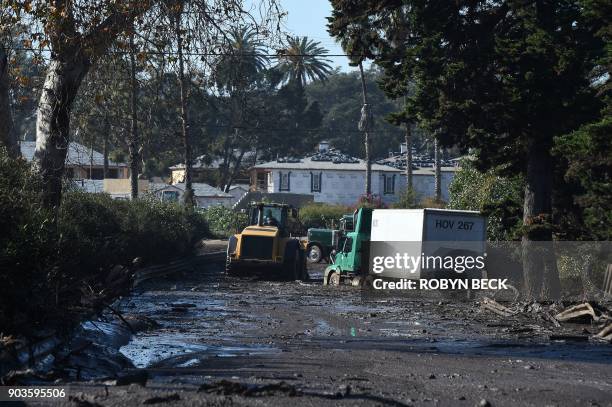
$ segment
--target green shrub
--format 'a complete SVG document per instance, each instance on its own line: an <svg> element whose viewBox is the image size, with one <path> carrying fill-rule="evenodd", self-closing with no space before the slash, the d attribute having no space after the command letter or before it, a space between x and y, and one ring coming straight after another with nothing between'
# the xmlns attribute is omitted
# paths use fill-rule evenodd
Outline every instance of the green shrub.
<svg viewBox="0 0 612 407"><path fill-rule="evenodd" d="M461 168L456 174L449 187L450 197L448 204L448 208L480 211L488 217L487 234L489 240L513 240L517 238L519 228L522 223L522 206L523 182L519 177L509 178L500 176L496 171L492 170L483 173L477 170L472 162L468 160L463 160Z"/></svg>
<svg viewBox="0 0 612 407"><path fill-rule="evenodd" d="M14 160L7 156L5 149L0 149L0 233L0 333L10 333L13 326L20 325L33 330L36 326L36 321L29 321L28 315L44 315L48 294L45 290L47 286L47 273L55 268L57 259L56 238L52 214L39 206L40 179L30 170L30 166L22 159Z"/></svg>
<svg viewBox="0 0 612 407"><path fill-rule="evenodd" d="M417 207L424 208L432 208L443 209L446 207L446 203L444 201L438 200L433 197L424 197L420 202L419 206Z"/></svg>
<svg viewBox="0 0 612 407"><path fill-rule="evenodd" d="M417 197L416 192L412 189L408 189L401 193L399 198L397 202L391 205L392 208L401 209L410 209L419 208L417 201Z"/></svg>
<svg viewBox="0 0 612 407"><path fill-rule="evenodd" d="M95 287L99 291L104 289L107 274L113 265L128 264L136 257L142 257L145 263L167 261L178 256L188 254L197 240L210 236L205 216L197 211L188 210L182 206L144 198L132 201L113 200L106 194L92 194L71 190L65 191L57 215L41 207L41 181L23 160L13 160L0 150L0 227L3 232L0 236L0 333L9 334L13 333L26 334L45 324L58 326L69 323L72 315L78 315L82 307L81 300L84 292Z"/></svg>
<svg viewBox="0 0 612 407"><path fill-rule="evenodd" d="M237 212L229 208L219 205L200 210L212 234L213 235L220 238L225 238L243 229L248 223L248 215L245 213Z"/></svg>
<svg viewBox="0 0 612 407"><path fill-rule="evenodd" d="M341 205L331 205L314 203L302 207L299 212L299 218L304 228L304 229L313 228L337 228L339 219L345 214L349 213L353 213L353 209L349 207Z"/></svg>

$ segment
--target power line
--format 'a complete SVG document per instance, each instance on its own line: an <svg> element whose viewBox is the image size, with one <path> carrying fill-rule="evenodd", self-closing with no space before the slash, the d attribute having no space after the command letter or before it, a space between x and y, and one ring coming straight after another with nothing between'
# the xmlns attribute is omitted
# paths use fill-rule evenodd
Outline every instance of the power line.
<svg viewBox="0 0 612 407"><path fill-rule="evenodd" d="M192 56L223 56L246 57L267 57L271 58L294 57L358 57L361 55L355 54L331 54L327 53L309 54L279 53L269 53L264 54L260 53L240 53L204 52L183 52L183 55ZM167 56L174 55L178 55L178 52L166 51L140 51L135 54L156 55L162 55ZM49 50L43 50L35 48L19 47L6 48L15 51L46 52L52 52ZM107 54L122 55L128 55L131 51L112 50L114 51L108 51Z"/></svg>

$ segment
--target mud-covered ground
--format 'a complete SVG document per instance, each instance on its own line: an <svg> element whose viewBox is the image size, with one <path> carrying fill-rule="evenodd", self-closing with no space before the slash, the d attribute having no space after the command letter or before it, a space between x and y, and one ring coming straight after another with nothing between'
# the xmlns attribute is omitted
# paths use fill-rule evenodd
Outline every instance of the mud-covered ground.
<svg viewBox="0 0 612 407"><path fill-rule="evenodd" d="M121 303L121 313L133 321L139 316L150 318L160 325L138 333L121 350L139 370L127 370L124 374L147 372L147 385L116 386L104 381L58 383L67 386L70 397L58 405L117 406L149 404L188 405L311 406L395 405L492 406L543 405L612 406L612 346L584 341L554 341L549 336L561 330L552 324L528 318L504 319L479 308L476 302L460 303L445 298L365 299L356 287L322 287L322 265L311 269L311 281L305 283L226 277L219 266L208 266L195 273L147 284Z"/></svg>

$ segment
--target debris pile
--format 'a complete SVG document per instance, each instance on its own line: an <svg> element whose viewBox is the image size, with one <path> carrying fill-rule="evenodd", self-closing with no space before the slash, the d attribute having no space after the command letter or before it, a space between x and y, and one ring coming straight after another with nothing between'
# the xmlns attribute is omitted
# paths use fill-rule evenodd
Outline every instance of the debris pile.
<svg viewBox="0 0 612 407"><path fill-rule="evenodd" d="M359 163L359 159L358 159L347 154L345 154L333 149L331 149L324 152L320 152L312 156L311 159L312 161L321 162L344 163Z"/></svg>
<svg viewBox="0 0 612 407"><path fill-rule="evenodd" d="M563 305L559 303L546 304L537 302L514 303L510 308L486 296L480 303L481 309L496 314L505 319L513 318L523 323L528 320L536 319L554 326L547 329L551 332L548 339L555 340L604 340L612 343L612 312L601 305L587 302L570 306L562 309Z"/></svg>
<svg viewBox="0 0 612 407"><path fill-rule="evenodd" d="M295 386L294 386L282 381L276 383L264 384L247 384L225 380L221 380L216 382L208 384L204 384L199 387L198 391L220 395L239 395L245 397L270 396L278 394L283 394L292 397L303 395Z"/></svg>

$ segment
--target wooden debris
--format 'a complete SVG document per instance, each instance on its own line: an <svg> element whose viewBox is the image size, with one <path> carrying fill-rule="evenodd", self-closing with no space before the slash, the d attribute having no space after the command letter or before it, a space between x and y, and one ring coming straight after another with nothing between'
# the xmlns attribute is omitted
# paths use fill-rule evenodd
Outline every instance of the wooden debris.
<svg viewBox="0 0 612 407"><path fill-rule="evenodd" d="M605 273L604 280L603 289L604 293L608 294L612 294L612 264L607 264L607 269Z"/></svg>
<svg viewBox="0 0 612 407"><path fill-rule="evenodd" d="M485 296L481 305L483 308L504 317L507 317L515 315L515 312L506 307L502 305L496 301Z"/></svg>
<svg viewBox="0 0 612 407"><path fill-rule="evenodd" d="M610 323L601 330L595 337L601 339L612 342L612 323Z"/></svg>
<svg viewBox="0 0 612 407"><path fill-rule="evenodd" d="M569 308L555 315L555 319L561 322L574 322L579 323L583 322L597 321L599 318L596 312L593 308L590 303L584 303Z"/></svg>

